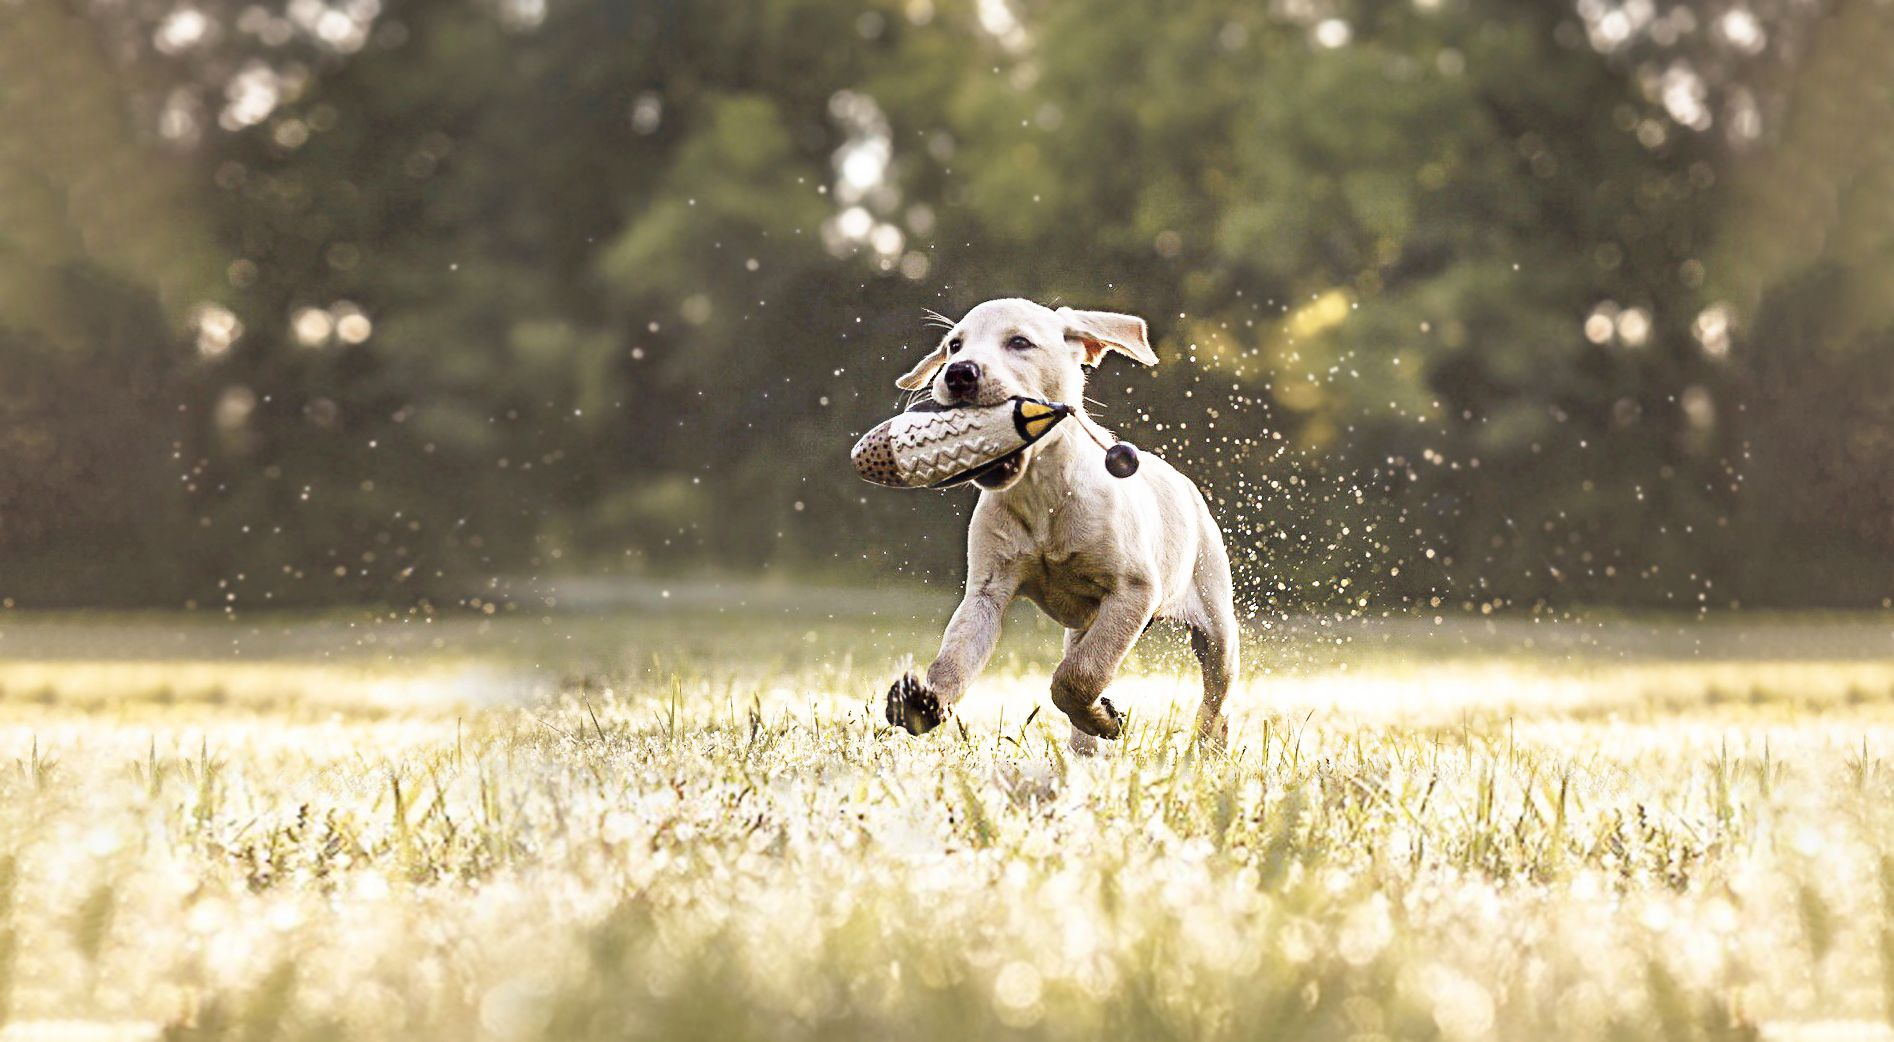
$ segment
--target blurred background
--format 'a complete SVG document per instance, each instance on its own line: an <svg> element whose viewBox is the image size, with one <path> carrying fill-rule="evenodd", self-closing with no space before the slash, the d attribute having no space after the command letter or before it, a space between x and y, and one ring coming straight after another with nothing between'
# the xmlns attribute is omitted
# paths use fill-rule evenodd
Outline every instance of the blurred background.
<svg viewBox="0 0 1894 1042"><path fill-rule="evenodd" d="M1887 606L1894 583L1894 5L1876 0L1502 2L1498 0L743 0L0 0L0 602L8 606L151 605L234 611L281 603L479 604L568 583L711 574L832 582L957 581L972 493L893 492L861 483L846 460L853 437L902 405L892 380L933 343L922 309L953 315L996 295L1130 311L1149 318L1161 366L1108 362L1091 384L1096 416L1200 480L1228 531L1247 613L1524 612L1574 606Z"/></svg>

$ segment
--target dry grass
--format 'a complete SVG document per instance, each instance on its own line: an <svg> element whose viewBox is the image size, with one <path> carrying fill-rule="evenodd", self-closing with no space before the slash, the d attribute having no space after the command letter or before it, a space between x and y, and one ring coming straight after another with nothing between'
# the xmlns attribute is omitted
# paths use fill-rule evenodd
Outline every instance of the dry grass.
<svg viewBox="0 0 1894 1042"><path fill-rule="evenodd" d="M1114 756L1074 761L1041 704L1054 640L1041 626L1021 629L959 723L921 741L887 733L871 701L902 654L926 650L939 606L926 602L868 612L698 608L592 617L505 617L456 623L329 619L237 629L162 619L0 621L0 957L0 1037L494 1038L1364 1038L1883 1037L1894 977L1894 667L1887 619L1772 620L1748 625L1614 623L1280 626L1258 635L1228 757L1201 756L1183 732L1195 682L1163 639L1135 663L1120 700L1135 707L1131 734Z"/></svg>

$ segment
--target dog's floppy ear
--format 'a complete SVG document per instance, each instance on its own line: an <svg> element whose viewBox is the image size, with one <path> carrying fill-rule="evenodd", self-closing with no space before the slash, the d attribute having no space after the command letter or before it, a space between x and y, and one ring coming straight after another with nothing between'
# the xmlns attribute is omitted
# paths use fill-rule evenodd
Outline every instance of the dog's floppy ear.
<svg viewBox="0 0 1894 1042"><path fill-rule="evenodd" d="M949 351L944 342L929 355L908 372L896 380L898 388L911 391L919 390L927 386L936 370L947 361Z"/></svg>
<svg viewBox="0 0 1894 1042"><path fill-rule="evenodd" d="M1117 351L1145 365L1156 365L1159 361L1149 343L1146 322L1139 317L1113 312L1078 310L1060 306L1056 312L1065 322L1065 338L1080 343L1083 350L1083 364L1095 367L1107 351Z"/></svg>

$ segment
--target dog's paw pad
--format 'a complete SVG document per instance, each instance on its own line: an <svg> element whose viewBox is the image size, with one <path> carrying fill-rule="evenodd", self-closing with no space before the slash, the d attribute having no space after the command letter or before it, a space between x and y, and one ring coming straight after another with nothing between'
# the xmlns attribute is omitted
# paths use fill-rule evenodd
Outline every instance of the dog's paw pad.
<svg viewBox="0 0 1894 1042"><path fill-rule="evenodd" d="M946 712L936 695L917 677L910 673L904 675L892 685L887 696L885 714L889 724L902 728L915 735L923 734L937 727L944 719Z"/></svg>
<svg viewBox="0 0 1894 1042"><path fill-rule="evenodd" d="M1122 736L1123 716L1116 708L1107 697L1102 696L1098 699L1097 706L1109 722L1107 728L1099 733L1099 737L1114 741Z"/></svg>

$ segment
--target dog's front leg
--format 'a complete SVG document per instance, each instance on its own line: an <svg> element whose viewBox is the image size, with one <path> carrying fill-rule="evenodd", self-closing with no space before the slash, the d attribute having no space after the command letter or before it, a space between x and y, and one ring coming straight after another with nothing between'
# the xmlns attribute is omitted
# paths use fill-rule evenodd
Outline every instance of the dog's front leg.
<svg viewBox="0 0 1894 1042"><path fill-rule="evenodd" d="M927 671L928 685L944 705L952 705L962 698L968 685L984 666L997 646L1004 614L1016 591L1016 585L1010 580L995 576L969 585L944 634L940 652Z"/></svg>
<svg viewBox="0 0 1894 1042"><path fill-rule="evenodd" d="M1121 736L1120 714L1103 693L1124 659L1149 622L1159 603L1155 585L1135 580L1126 582L1103 600L1091 625L1071 646L1053 675L1052 696L1055 705L1067 715L1075 728L1088 735L1115 740Z"/></svg>
<svg viewBox="0 0 1894 1042"><path fill-rule="evenodd" d="M947 626L938 655L928 668L925 682L909 674L900 679L888 693L886 716L890 723L919 735L937 726L963 696L969 683L985 665L997 645L1004 613L1017 589L1017 581L998 574L970 579L965 594Z"/></svg>

